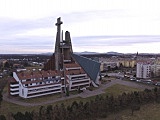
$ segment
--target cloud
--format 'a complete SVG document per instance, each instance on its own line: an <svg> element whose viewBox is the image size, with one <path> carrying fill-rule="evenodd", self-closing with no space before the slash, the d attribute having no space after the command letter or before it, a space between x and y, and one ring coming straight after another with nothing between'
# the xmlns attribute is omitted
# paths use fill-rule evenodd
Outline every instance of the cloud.
<svg viewBox="0 0 160 120"><path fill-rule="evenodd" d="M90 0L86 1L82 0L81 1L77 0L76 1L72 0L67 1L61 0L60 1L48 0L39 2L39 0L22 0L24 1L18 0L12 1L8 0L0 1L0 47L1 45L0 52L24 52L34 52L34 50L37 52L46 51L48 52L53 51L56 33L56 28L55 23L57 17L62 17L63 24L61 28L65 31L68 30L71 34L74 50L79 51L94 50L103 51L99 49L105 49L106 46L108 50L113 50L129 49L129 46L134 52L138 49L142 49L145 44L148 47L154 47L150 45L154 43L159 44L160 37L155 35L160 35L160 16L159 1L157 0L149 1L151 0L135 0L133 1L123 0L123 2L118 0ZM156 53L159 50L154 49ZM137 36L130 36L135 35Z"/></svg>
<svg viewBox="0 0 160 120"><path fill-rule="evenodd" d="M136 53L137 51L141 53L160 53L159 47L160 43L160 36L142 35L138 35L140 36L93 36L77 37L73 37L72 40L73 46L73 50L76 52L84 51L99 52L103 53L111 51L119 52L124 53Z"/></svg>
<svg viewBox="0 0 160 120"><path fill-rule="evenodd" d="M84 46L93 46L91 45L96 46L94 45L101 46L129 46L138 44L151 43L155 43L155 42L159 43L160 41L160 36L151 36L143 35L145 36L141 35L143 36L89 36L77 37L73 37L73 42L75 45Z"/></svg>
<svg viewBox="0 0 160 120"><path fill-rule="evenodd" d="M72 41L73 48L74 52L90 51L97 52L105 52L109 51L124 52L124 53L128 52L139 51L142 49L146 49L150 50L149 52L153 51L153 50L158 52L157 45L160 44L159 39L160 41L160 36L82 36L79 37L71 37ZM54 52L55 42L55 38L51 37L53 36L47 37L29 36L27 37L22 37L6 41L4 41L0 40L0 44L1 48L0 49L1 53L39 53L50 52ZM153 47L154 44L154 49L150 49ZM145 48L143 47L141 46L145 46ZM6 49L9 48L11 49ZM145 50L146 53L147 51Z"/></svg>
<svg viewBox="0 0 160 120"><path fill-rule="evenodd" d="M69 24L68 23L80 22L91 21L94 19L100 19L113 18L126 17L130 16L126 10L124 9L113 9L109 10L98 10L82 11L77 12L65 13L61 15L63 16L65 23Z"/></svg>
<svg viewBox="0 0 160 120"><path fill-rule="evenodd" d="M1 45L0 49L1 53L5 52L6 53L17 53L15 52L20 53L41 53L42 51L45 52L54 52L54 43L55 41L53 37L41 37L35 36L31 36L29 37L24 37L8 40L1 40L0 38L0 47Z"/></svg>
<svg viewBox="0 0 160 120"><path fill-rule="evenodd" d="M29 31L35 29L44 28L53 27L53 22L50 21L53 20L49 18L45 18L36 20L18 20L5 18L1 18L0 21L0 34L3 35L7 35L8 37L8 34L11 35L18 33L23 33L27 31Z"/></svg>
<svg viewBox="0 0 160 120"><path fill-rule="evenodd" d="M55 23L50 18L46 18L35 20L18 20L5 18L1 18L3 19L0 19L0 47L1 45L0 49L1 53L38 53L43 52L54 51L54 45L56 32L56 28L53 27ZM9 48L11 49L8 49Z"/></svg>

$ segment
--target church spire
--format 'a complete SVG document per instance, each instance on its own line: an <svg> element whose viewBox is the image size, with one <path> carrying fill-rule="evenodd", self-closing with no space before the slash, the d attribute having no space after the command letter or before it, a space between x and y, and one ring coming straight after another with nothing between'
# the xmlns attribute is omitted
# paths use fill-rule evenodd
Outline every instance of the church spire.
<svg viewBox="0 0 160 120"><path fill-rule="evenodd" d="M58 70L60 69L59 65L60 67L60 58L61 60L60 55L60 43L62 38L61 35L61 24L63 24L63 21L62 23L60 16L57 20L57 23L55 24L57 27L57 33L56 37L55 50L55 69Z"/></svg>

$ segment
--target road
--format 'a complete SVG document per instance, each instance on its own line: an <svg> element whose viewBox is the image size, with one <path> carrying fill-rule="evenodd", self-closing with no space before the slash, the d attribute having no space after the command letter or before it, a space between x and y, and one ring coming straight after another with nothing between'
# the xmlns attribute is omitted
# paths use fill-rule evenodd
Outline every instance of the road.
<svg viewBox="0 0 160 120"><path fill-rule="evenodd" d="M109 87L115 84L120 84L132 87L138 88L143 90L147 88L147 89L151 89L155 87L153 86L151 86L139 83L128 81L121 80L119 79L115 79L117 80L112 80L112 81L106 84L101 84L99 88L97 89L92 91L86 90L83 92L79 94L73 95L67 96L69 97L64 97L58 98L54 100L49 100L41 102L35 103L30 103L24 102L18 98L16 97L8 97L8 95L6 94L3 95L3 100L7 101L8 102L9 102L23 106L36 106L48 104L54 103L54 102L66 100L77 97L85 98L97 95L104 93L105 93L104 90Z"/></svg>

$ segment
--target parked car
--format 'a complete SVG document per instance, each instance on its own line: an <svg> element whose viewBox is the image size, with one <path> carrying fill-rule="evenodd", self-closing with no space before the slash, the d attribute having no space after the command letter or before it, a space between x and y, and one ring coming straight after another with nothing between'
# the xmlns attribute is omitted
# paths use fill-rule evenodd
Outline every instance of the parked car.
<svg viewBox="0 0 160 120"><path fill-rule="evenodd" d="M153 81L151 80L144 80L141 82L149 84L153 84Z"/></svg>
<svg viewBox="0 0 160 120"><path fill-rule="evenodd" d="M136 82L142 82L142 80L138 80L140 79L136 80Z"/></svg>
<svg viewBox="0 0 160 120"><path fill-rule="evenodd" d="M160 86L160 82L158 82L154 84L157 86Z"/></svg>
<svg viewBox="0 0 160 120"><path fill-rule="evenodd" d="M132 81L136 81L136 79L137 78L133 77L129 79Z"/></svg>

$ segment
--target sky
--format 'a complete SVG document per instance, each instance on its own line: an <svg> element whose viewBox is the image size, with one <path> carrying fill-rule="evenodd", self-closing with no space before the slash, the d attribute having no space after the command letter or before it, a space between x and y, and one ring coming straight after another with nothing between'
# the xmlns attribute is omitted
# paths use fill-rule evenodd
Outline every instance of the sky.
<svg viewBox="0 0 160 120"><path fill-rule="evenodd" d="M74 52L82 52L86 51L104 53L113 51L123 53L160 53L160 0L0 0L0 54L34 54L41 53L54 52L55 42L57 29L55 25L57 17L60 17L63 22L62 27L63 31L69 31L71 35L72 43Z"/></svg>

